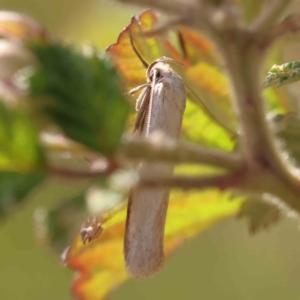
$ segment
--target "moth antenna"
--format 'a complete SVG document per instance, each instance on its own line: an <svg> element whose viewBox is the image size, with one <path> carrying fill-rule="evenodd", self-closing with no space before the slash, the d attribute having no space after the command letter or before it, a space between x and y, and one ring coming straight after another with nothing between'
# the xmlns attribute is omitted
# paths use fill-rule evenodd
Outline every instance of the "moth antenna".
<svg viewBox="0 0 300 300"><path fill-rule="evenodd" d="M146 68L147 69L149 65L146 62L142 57L138 51L137 50L133 42L133 39L131 30L129 28L129 32L130 42L132 47L135 53L143 65L145 69Z"/></svg>
<svg viewBox="0 0 300 300"><path fill-rule="evenodd" d="M153 71L152 85L151 88L151 93L149 102L149 106L148 111L149 111L148 115L147 126L146 136L148 137L150 132L151 122L152 113L153 103L154 92L154 88L156 81L157 71L155 68Z"/></svg>

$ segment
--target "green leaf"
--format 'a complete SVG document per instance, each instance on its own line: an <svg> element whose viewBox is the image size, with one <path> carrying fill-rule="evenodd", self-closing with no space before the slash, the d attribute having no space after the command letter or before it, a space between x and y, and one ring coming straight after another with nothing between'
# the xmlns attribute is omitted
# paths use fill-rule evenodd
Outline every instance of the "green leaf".
<svg viewBox="0 0 300 300"><path fill-rule="evenodd" d="M272 86L278 86L278 87L282 85L291 83L300 80L300 61L294 61L292 62L287 63L280 65L273 65L271 69L268 72L264 85L265 88Z"/></svg>
<svg viewBox="0 0 300 300"><path fill-rule="evenodd" d="M265 200L267 193L264 195L248 195L240 210L239 217L247 217L249 220L249 231L253 233L257 232L259 229L266 228L275 223L284 215L291 215L291 209L283 202L270 195ZM295 113L289 113L285 115L278 115L273 118L273 128L279 140L277 144L289 157L289 161L291 161L300 167L300 140L299 136L300 128L300 117Z"/></svg>
<svg viewBox="0 0 300 300"><path fill-rule="evenodd" d="M209 117L204 111L200 110L197 105L189 101L186 105L186 109L184 115L182 128L184 139L191 141L196 142L202 145L218 148L230 151L234 148L235 144L234 139L230 137L227 131L216 123L211 121Z"/></svg>
<svg viewBox="0 0 300 300"><path fill-rule="evenodd" d="M16 205L20 204L34 187L41 183L45 176L40 174L35 173L25 174L21 174L10 172L0 172L0 217L3 217L7 213L13 209Z"/></svg>
<svg viewBox="0 0 300 300"><path fill-rule="evenodd" d="M32 96L43 96L41 97L35 97L34 101L43 101L36 105L42 104L43 112L59 126L67 136L76 141L83 144L92 149L108 156L112 155L116 149L125 126L125 122L129 111L129 105L120 91L120 84L118 75L108 61L102 60L96 52L88 57L83 56L78 50L71 46L65 46L58 44L46 45L36 44L31 47L40 62L40 66L35 73L29 80L31 88Z"/></svg>
<svg viewBox="0 0 300 300"><path fill-rule="evenodd" d="M0 101L0 170L5 171L15 171L21 173L25 173L40 168L44 163L44 159L38 140L38 135L30 119L26 112L19 108L14 108L6 107L4 103Z"/></svg>
<svg viewBox="0 0 300 300"><path fill-rule="evenodd" d="M248 218L249 230L251 233L255 233L259 230L270 226L278 221L282 215L280 209L275 205L262 200L264 199L258 196L248 196L246 201L243 202L239 212L238 217L244 217Z"/></svg>
<svg viewBox="0 0 300 300"><path fill-rule="evenodd" d="M281 142L279 145L290 154L290 158L296 165L300 166L300 135L299 137L300 129L300 120L299 116L295 113L289 113L285 115L279 115L274 118L274 128Z"/></svg>
<svg viewBox="0 0 300 300"><path fill-rule="evenodd" d="M43 241L47 241L57 251L61 252L70 242L78 231L80 224L91 216L104 216L107 212L110 218L115 212L120 210L120 205L124 200L123 196L113 190L107 188L107 182L104 180L97 180L93 186L74 197L70 198L54 209L47 212L47 211L42 210L42 214L47 216L46 217L36 218L37 238ZM42 227L42 231L38 229Z"/></svg>
<svg viewBox="0 0 300 300"><path fill-rule="evenodd" d="M39 227L46 227L45 233L46 231L47 236L38 237L47 240L54 249L60 252L64 249L78 230L79 225L88 215L86 208L86 205L84 193L82 193L77 196L69 199L63 202L60 206L48 212L44 224L35 224Z"/></svg>

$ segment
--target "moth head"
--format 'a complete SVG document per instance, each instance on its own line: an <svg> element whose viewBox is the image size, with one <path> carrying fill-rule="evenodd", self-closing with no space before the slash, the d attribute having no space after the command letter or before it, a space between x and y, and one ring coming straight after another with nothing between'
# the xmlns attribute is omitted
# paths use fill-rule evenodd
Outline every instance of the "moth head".
<svg viewBox="0 0 300 300"><path fill-rule="evenodd" d="M156 74L156 80L160 79L162 77L166 77L174 73L173 69L169 66L169 64L182 65L181 63L173 59L164 56L160 58L151 63L147 69L146 73L147 79L150 82L152 82L154 74L155 72Z"/></svg>

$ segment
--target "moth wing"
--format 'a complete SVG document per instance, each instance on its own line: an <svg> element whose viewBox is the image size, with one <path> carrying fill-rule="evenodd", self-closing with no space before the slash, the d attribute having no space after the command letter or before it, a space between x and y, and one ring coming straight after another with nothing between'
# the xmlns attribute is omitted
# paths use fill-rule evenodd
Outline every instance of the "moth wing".
<svg viewBox="0 0 300 300"><path fill-rule="evenodd" d="M167 212L170 189L134 188L129 199L125 236L124 247L125 259L128 270L132 275L138 278L146 277L151 275L160 269L163 265L164 258L163 249L164 230ZM174 138L178 138L180 132L183 114L185 106L185 93L184 86L181 79L176 73L171 76L164 78L155 85L153 95L152 111L149 134L157 130L162 130L168 135ZM141 177L172 176L174 167L172 164L153 163L142 162L139 167L139 173ZM146 135L147 127L145 120L148 120L148 107L147 109L145 118L143 115L142 131Z"/></svg>
<svg viewBox="0 0 300 300"><path fill-rule="evenodd" d="M184 85L180 76L175 73L166 78L162 78L155 86L154 90L152 108L152 113L150 121L150 127L149 134L159 130L163 132L168 136L175 139L179 137L181 131L182 121L184 111L185 107L186 97ZM146 134L147 126L143 126L144 133Z"/></svg>

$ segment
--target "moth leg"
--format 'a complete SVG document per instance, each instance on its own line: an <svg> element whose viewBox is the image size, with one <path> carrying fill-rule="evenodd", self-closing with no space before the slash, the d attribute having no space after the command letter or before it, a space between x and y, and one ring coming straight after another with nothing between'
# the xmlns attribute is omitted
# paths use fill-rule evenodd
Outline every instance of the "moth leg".
<svg viewBox="0 0 300 300"><path fill-rule="evenodd" d="M141 94L137 101L136 105L136 109L138 112L138 113L134 127L134 131L132 132L137 132L142 133L147 115L148 111L149 104L150 100L150 94L151 88L149 87L150 88L146 88Z"/></svg>
<svg viewBox="0 0 300 300"><path fill-rule="evenodd" d="M135 88L134 88L125 94L126 95L133 95L139 91L140 90L150 85L147 83L145 84L141 85Z"/></svg>
<svg viewBox="0 0 300 300"><path fill-rule="evenodd" d="M151 85L150 87L149 83L146 88L143 90L139 96L136 101L136 105L135 107L136 111L140 111L140 110L143 105L144 101L146 101L150 96Z"/></svg>

